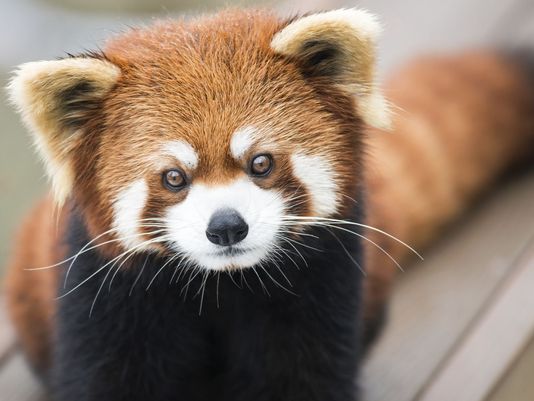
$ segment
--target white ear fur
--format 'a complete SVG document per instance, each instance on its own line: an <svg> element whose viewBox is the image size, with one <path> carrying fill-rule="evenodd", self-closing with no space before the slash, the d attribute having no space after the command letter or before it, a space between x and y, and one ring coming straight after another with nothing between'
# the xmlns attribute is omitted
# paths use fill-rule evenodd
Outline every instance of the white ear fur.
<svg viewBox="0 0 534 401"><path fill-rule="evenodd" d="M34 143L45 164L47 173L52 182L56 202L62 204L71 191L73 183L72 158L72 151L77 139L81 134L79 129L92 105L104 96L115 84L120 74L120 69L110 62L95 58L81 57L50 61L30 62L19 66L7 87L11 102L18 108L24 122L33 134Z"/></svg>
<svg viewBox="0 0 534 401"><path fill-rule="evenodd" d="M296 20L274 35L270 46L275 52L302 60L316 63L318 74L328 76L335 82L357 96L359 112L361 116L367 124L380 128L389 128L391 124L388 105L375 81L376 69L375 63L376 55L376 41L381 31L381 27L375 16L363 10L355 9L340 9L327 12L309 15ZM327 56L321 58L320 52Z"/></svg>

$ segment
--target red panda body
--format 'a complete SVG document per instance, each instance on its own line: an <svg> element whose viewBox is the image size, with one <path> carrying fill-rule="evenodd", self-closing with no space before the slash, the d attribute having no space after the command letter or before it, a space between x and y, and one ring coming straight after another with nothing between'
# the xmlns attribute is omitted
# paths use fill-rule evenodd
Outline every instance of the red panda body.
<svg viewBox="0 0 534 401"><path fill-rule="evenodd" d="M357 400L353 382L357 372L364 325L369 337L380 320L396 268L413 253L406 244L420 250L449 222L509 167L532 156L534 99L525 74L504 57L484 53L419 61L399 74L386 88L387 97L402 110L394 116L391 133L373 127L387 125L387 109L374 84L374 18L357 10L343 10L284 21L266 13L231 12L190 22L169 22L124 34L108 44L102 54L26 67L12 83L13 97L34 132L62 209L56 226L53 200L42 201L23 228L6 281L10 311L29 359L48 381L57 400L277 400ZM66 263L31 273L26 270L55 265L66 259ZM364 307L360 307L362 280Z"/></svg>

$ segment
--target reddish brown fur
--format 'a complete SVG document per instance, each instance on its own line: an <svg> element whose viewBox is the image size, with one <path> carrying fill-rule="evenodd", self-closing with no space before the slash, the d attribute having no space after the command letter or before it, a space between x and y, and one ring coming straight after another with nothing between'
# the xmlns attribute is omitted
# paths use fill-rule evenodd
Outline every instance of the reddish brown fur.
<svg viewBox="0 0 534 401"><path fill-rule="evenodd" d="M530 159L534 154L534 91L521 70L496 54L473 52L451 57L430 57L421 59L398 72L388 84L386 96L401 109L395 117L393 134L371 130L368 137L367 177L367 189L369 196L369 224L394 235L422 251L443 228L512 167ZM398 269L384 254L368 243L367 314L373 316L388 298L394 276ZM378 243L402 264L414 256L407 248L377 233L369 232L369 237Z"/></svg>
<svg viewBox="0 0 534 401"><path fill-rule="evenodd" d="M74 197L81 207L93 236L111 227L113 197L133 179L158 174L152 167L154 160L142 158L157 151L163 141L182 138L192 143L204 158L194 178L199 182L224 182L241 173L236 163L227 161L231 133L244 125L267 126L282 150L277 160L284 160L296 146L329 151L336 171L343 177L341 193L353 194L361 168L351 155L354 149L360 149L360 138L346 133L358 131L360 123L349 111L355 103L340 90L319 79L305 81L295 61L274 54L270 47L271 36L285 25L269 14L232 12L188 23L162 23L150 29L133 31L108 43L104 56L121 68L122 75L115 89L103 102L103 108L85 129L92 134L84 136L79 144L75 161L76 178ZM420 248L428 244L442 226L456 216L512 162L525 156L531 124L526 107L534 105L524 88L522 76L513 68L494 56L478 54L454 58L422 60L401 73L388 86L387 97L404 110L396 117L394 134L369 130L370 156L366 161L369 222ZM57 283L55 269L27 273L24 268L48 265L63 259L58 247L59 236L53 235L52 205L48 200L39 207L25 226L12 263L8 285L9 308L31 360L40 368L46 365L52 332L53 300ZM395 266L371 246L368 250L367 316L372 316L388 296ZM154 187L143 217L155 216L165 203L176 202L159 188ZM368 235L402 262L409 255L403 247L372 232ZM287 162L282 164L278 184L291 194L298 189ZM116 254L118 247L107 247L106 252ZM30 241L38 245L35 249L26 246ZM351 205L347 199L342 207Z"/></svg>
<svg viewBox="0 0 534 401"><path fill-rule="evenodd" d="M56 267L37 271L27 270L53 265L66 256L61 244L65 222L63 217L56 214L52 197L46 197L40 201L29 215L23 224L15 242L16 246L12 255L5 283L7 306L18 333L20 342L33 367L42 373L49 365L51 339L53 335L53 320L59 271Z"/></svg>

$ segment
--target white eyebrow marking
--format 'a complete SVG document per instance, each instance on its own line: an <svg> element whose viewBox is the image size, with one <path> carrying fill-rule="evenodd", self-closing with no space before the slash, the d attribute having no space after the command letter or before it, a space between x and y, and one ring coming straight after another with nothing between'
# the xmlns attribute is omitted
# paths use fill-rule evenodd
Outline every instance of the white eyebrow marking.
<svg viewBox="0 0 534 401"><path fill-rule="evenodd" d="M252 126L248 126L236 130L232 137L230 144L230 150L234 158L237 159L241 158L251 146L253 142L254 137L257 132L256 128Z"/></svg>
<svg viewBox="0 0 534 401"><path fill-rule="evenodd" d="M178 140L172 141L166 143L163 148L163 152L168 155L172 156L189 168L192 169L196 168L198 164L198 156L196 152L193 148L189 143L182 140Z"/></svg>

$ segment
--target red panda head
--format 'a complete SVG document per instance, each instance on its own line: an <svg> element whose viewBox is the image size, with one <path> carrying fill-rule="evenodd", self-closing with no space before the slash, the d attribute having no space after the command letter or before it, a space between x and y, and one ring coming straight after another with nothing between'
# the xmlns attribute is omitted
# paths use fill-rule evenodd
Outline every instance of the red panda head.
<svg viewBox="0 0 534 401"><path fill-rule="evenodd" d="M224 12L213 17L194 20L162 22L151 27L131 31L110 41L101 54L24 64L10 84L11 96L34 134L35 142L44 160L59 203L71 196L83 213L92 237L105 233L109 252L150 250L177 255L203 268L218 270L253 266L275 253L283 236L298 235L295 218L305 216L330 217L348 214L360 175L362 125L387 125L387 109L374 83L374 42L379 29L373 17L362 10L337 10L286 21L264 12Z"/></svg>

